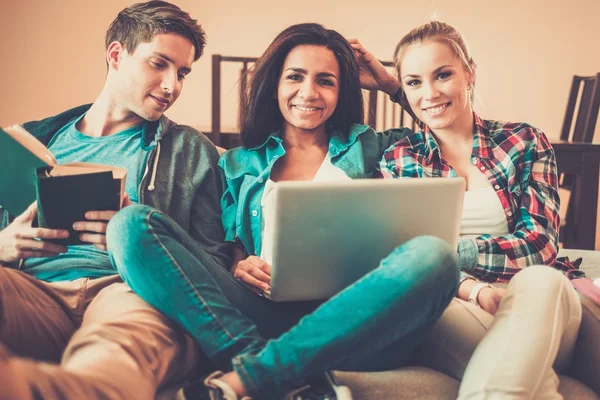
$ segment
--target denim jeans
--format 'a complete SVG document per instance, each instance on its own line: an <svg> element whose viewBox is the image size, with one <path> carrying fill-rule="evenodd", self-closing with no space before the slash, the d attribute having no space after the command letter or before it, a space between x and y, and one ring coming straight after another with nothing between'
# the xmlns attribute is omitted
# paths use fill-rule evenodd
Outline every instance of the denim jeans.
<svg viewBox="0 0 600 400"><path fill-rule="evenodd" d="M429 237L416 238L396 248L372 271L327 301L313 302L276 303L254 294L203 251L191 237L169 217L147 206L134 205L122 209L109 223L107 234L108 248L113 264L127 284L147 302L178 323L188 331L218 368L237 372L250 395L263 399L280 397L289 388L301 384L306 377L332 369L359 370L381 370L402 366L416 347L426 336L456 293L459 273L453 249L440 239Z"/></svg>

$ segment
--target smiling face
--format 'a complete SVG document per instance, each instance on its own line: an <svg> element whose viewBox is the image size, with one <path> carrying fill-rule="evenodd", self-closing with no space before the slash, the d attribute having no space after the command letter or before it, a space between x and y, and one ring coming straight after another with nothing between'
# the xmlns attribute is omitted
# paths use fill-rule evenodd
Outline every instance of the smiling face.
<svg viewBox="0 0 600 400"><path fill-rule="evenodd" d="M194 60L195 50L193 44L186 38L177 34L169 33L155 35L153 39L149 42L139 44L132 54L128 53L121 43L115 41L108 47L109 75L114 96L115 106L144 120L156 122L162 115L177 99L182 89L185 76L191 71L191 67Z"/></svg>
<svg viewBox="0 0 600 400"><path fill-rule="evenodd" d="M278 85L277 96L279 107L284 120L282 129L284 133L295 129L305 131L316 131L320 133L325 133L325 124L334 112L337 105L339 92L339 80L340 70L338 62L332 51L325 47L316 45L299 45L292 49L288 54L284 62Z"/></svg>
<svg viewBox="0 0 600 400"><path fill-rule="evenodd" d="M456 56L447 44L433 40L427 41L410 45L404 53L400 66L401 81L406 97L411 108L418 118L435 132L445 130L472 130L472 112L468 89L473 82L473 75L467 70L460 58Z"/></svg>

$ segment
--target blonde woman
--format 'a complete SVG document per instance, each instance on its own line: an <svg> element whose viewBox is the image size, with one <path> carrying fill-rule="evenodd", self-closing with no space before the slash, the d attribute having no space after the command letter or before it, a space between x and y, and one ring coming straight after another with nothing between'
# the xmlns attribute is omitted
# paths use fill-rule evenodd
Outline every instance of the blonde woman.
<svg viewBox="0 0 600 400"><path fill-rule="evenodd" d="M423 178L463 176L467 184L457 256L463 273L456 297L443 315L421 355L425 363L462 380L459 399L522 399L559 398L556 370L564 369L569 363L581 321L581 305L575 291L561 270L574 277L579 273L567 262L557 261L558 229L559 225L556 163L553 150L543 132L526 123L511 123L481 119L472 107L477 67L461 34L449 24L433 21L414 29L401 39L395 50L396 78L387 72L374 56L364 49L358 41L351 41L363 69L363 87L384 90L410 110L424 125L424 130L402 139L385 152L380 165L383 178L419 177ZM506 288L490 286L489 282L509 282Z"/></svg>

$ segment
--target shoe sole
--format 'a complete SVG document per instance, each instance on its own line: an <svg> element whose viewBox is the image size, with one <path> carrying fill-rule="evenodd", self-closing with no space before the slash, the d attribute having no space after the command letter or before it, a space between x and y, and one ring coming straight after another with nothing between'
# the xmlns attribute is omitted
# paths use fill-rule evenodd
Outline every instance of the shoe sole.
<svg viewBox="0 0 600 400"><path fill-rule="evenodd" d="M351 392L349 388L345 386L338 384L333 374L328 371L325 375L329 383L334 390L336 396L336 400L353 400Z"/></svg>

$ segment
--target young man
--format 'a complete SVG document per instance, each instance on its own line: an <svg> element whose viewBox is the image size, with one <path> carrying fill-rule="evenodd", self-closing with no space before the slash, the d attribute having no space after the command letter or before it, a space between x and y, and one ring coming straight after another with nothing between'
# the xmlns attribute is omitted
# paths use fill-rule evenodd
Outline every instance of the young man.
<svg viewBox="0 0 600 400"><path fill-rule="evenodd" d="M31 227L38 208L34 204L15 220L0 208L0 376L0 398L151 399L158 388L183 379L192 372L197 360L197 347L185 333L132 292L115 271L106 248L106 230L108 222L116 212L93 211L73 226L88 245L64 247L53 243L50 239L66 237L67 232ZM82 161L116 165L127 168L127 203L147 204L169 215L188 233L216 264L230 265L220 218L221 181L216 168L217 151L208 139L190 127L177 125L163 115L179 96L184 79L203 52L206 37L197 22L176 6L162 1L151 1L133 5L120 12L107 31L106 40L107 75L104 87L92 105L81 106L50 118L25 124L25 128L50 148L59 162Z"/></svg>

